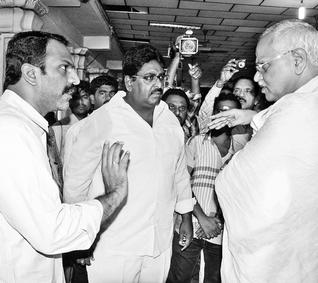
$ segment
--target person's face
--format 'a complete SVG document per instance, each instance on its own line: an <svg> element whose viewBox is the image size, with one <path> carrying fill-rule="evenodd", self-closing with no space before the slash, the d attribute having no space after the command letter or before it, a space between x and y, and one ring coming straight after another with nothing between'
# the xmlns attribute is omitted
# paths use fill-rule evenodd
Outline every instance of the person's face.
<svg viewBox="0 0 318 283"><path fill-rule="evenodd" d="M129 93L131 106L140 109L153 109L160 101L163 91L164 72L160 64L156 60L152 60L151 62L145 63L136 75L130 77L127 81L125 80L126 87ZM161 75L161 80L156 76Z"/></svg>
<svg viewBox="0 0 318 283"><path fill-rule="evenodd" d="M293 61L292 54L286 50L284 50L288 52L284 52L278 49L275 45L270 34L268 34L261 39L258 44L256 50L256 63L266 63L261 67L257 67L257 71L253 79L258 83L261 88L262 93L263 93L268 101L276 101L286 94L292 92L293 92L293 87L294 82L293 73Z"/></svg>
<svg viewBox="0 0 318 283"><path fill-rule="evenodd" d="M238 80L234 87L233 92L233 94L237 97L241 104L242 109L252 109L254 105L255 101L255 92L254 88L253 83L251 80L247 79L242 79Z"/></svg>
<svg viewBox="0 0 318 283"><path fill-rule="evenodd" d="M85 90L81 90L78 97L75 99L73 98L70 102L70 106L73 114L77 115L78 116L87 116L90 110L91 106L89 95Z"/></svg>
<svg viewBox="0 0 318 283"><path fill-rule="evenodd" d="M229 110L237 108L237 104L235 101L229 100L222 100L224 101L219 101L215 106L213 111L213 115ZM218 136L224 133L226 133L230 134L231 130L228 126L224 126L223 128L217 129L212 129L210 132L212 136Z"/></svg>
<svg viewBox="0 0 318 283"><path fill-rule="evenodd" d="M115 89L113 86L107 85L101 85L96 91L94 95L94 108L97 109L103 105L104 104L110 101L111 98L116 94Z"/></svg>
<svg viewBox="0 0 318 283"><path fill-rule="evenodd" d="M221 100L223 101L219 101L215 107L213 113L213 115L218 114L218 113L233 109L237 108L237 103L235 101L229 100Z"/></svg>
<svg viewBox="0 0 318 283"><path fill-rule="evenodd" d="M75 85L79 83L79 79L75 71L71 55L65 45L55 40L50 40L47 46L45 62L45 74L41 74L39 84L41 95L39 103L43 113L58 110L66 110L69 106L69 101L71 98L71 94L66 90L74 84Z"/></svg>
<svg viewBox="0 0 318 283"><path fill-rule="evenodd" d="M169 108L174 114L178 119L182 127L183 124L184 125L186 119L187 113L187 104L186 100L182 97L178 95L169 95L166 100L166 104L167 103Z"/></svg>

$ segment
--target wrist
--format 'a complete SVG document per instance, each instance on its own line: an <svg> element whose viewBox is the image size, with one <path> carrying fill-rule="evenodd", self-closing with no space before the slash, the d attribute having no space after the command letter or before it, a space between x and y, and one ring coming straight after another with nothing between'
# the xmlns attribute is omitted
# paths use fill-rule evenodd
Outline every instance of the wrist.
<svg viewBox="0 0 318 283"><path fill-rule="evenodd" d="M216 82L216 87L220 88L224 88L223 87L225 83L225 82L220 79L219 78Z"/></svg>

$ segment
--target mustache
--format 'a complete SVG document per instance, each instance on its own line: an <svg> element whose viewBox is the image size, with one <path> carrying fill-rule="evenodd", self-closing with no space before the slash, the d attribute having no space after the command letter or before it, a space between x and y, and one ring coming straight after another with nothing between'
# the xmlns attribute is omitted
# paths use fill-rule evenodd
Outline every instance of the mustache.
<svg viewBox="0 0 318 283"><path fill-rule="evenodd" d="M153 90L152 91L151 93L159 92L161 96L163 93L163 89L161 88L157 88Z"/></svg>
<svg viewBox="0 0 318 283"><path fill-rule="evenodd" d="M66 86L63 91L63 94L68 94L73 95L73 94L75 90L75 86L73 85L69 85L71 86Z"/></svg>

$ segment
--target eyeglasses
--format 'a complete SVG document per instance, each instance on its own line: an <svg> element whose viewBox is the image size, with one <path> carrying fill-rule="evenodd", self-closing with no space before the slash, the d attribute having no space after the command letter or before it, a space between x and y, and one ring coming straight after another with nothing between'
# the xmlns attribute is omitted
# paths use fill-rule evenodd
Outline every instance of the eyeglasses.
<svg viewBox="0 0 318 283"><path fill-rule="evenodd" d="M134 75L132 76L133 78L140 77L147 83L153 83L157 81L159 78L159 81L163 82L163 81L167 79L167 75L166 75L163 73L157 75L155 74L149 73L151 74L139 75Z"/></svg>
<svg viewBox="0 0 318 283"><path fill-rule="evenodd" d="M233 94L237 96L242 94L247 94L247 95L255 93L254 92L254 90L252 89L244 89L236 88L233 90Z"/></svg>
<svg viewBox="0 0 318 283"><path fill-rule="evenodd" d="M187 111L187 107L185 106L181 106L177 107L176 105L169 103L168 104L169 109L173 112L176 112L177 110L181 113L183 113Z"/></svg>
<svg viewBox="0 0 318 283"><path fill-rule="evenodd" d="M257 63L255 64L256 66L256 70L260 73L264 73L268 70L269 66L269 62L270 63L279 59L293 51L295 50L293 49L294 50L289 50L276 56L273 58L265 62L261 63Z"/></svg>

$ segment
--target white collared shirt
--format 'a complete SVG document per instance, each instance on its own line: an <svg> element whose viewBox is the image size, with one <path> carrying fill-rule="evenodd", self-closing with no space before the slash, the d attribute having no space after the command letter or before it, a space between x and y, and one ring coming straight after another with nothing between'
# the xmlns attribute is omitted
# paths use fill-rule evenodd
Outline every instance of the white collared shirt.
<svg viewBox="0 0 318 283"><path fill-rule="evenodd" d="M102 214L102 206L97 200L73 205L61 204L58 188L52 177L46 151L46 136L48 125L45 119L29 104L14 92L6 90L0 99L0 239L0 282L28 282L32 283L39 282L64 282L64 275L62 266L61 253L77 249L84 249L89 248L99 230Z"/></svg>
<svg viewBox="0 0 318 283"><path fill-rule="evenodd" d="M182 129L178 121L163 101L154 110L152 127L133 110L123 99L124 93L119 92L106 104L95 111L87 118L74 125L75 132L71 126L66 138L64 173L64 197L67 202L89 199L100 195L103 184L100 165L103 144L106 140L111 144L116 141L124 141L124 149L130 151L130 162L128 171L129 189L127 203L113 222L101 236L94 253L95 260L101 260L103 254L127 254L157 256L171 246L173 230L173 210L183 214L193 210L189 175L187 171L184 150L184 139Z"/></svg>
<svg viewBox="0 0 318 283"><path fill-rule="evenodd" d="M318 122L318 76L293 93L285 95L270 107L258 113L254 118L252 123L255 133L250 142L239 152L232 159L216 179L216 190L225 220L223 244L222 283L280 283L284 282L293 283L305 282L310 283L316 283L318 278Z"/></svg>

